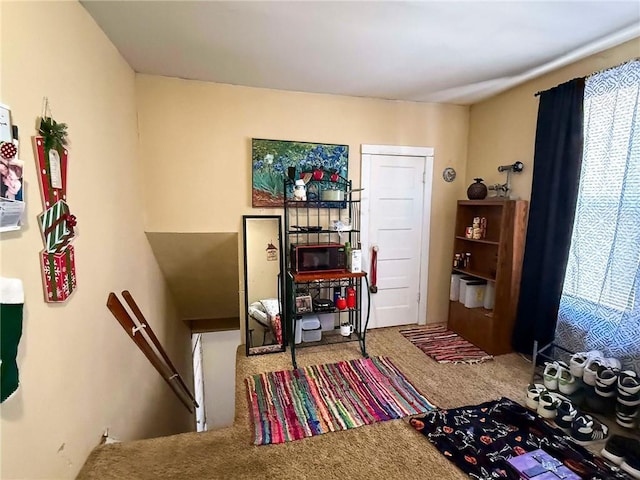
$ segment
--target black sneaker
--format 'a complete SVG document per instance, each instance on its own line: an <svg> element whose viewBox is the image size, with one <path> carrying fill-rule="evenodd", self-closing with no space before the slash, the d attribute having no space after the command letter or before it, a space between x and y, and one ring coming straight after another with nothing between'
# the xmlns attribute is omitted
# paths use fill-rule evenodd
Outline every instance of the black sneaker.
<svg viewBox="0 0 640 480"><path fill-rule="evenodd" d="M624 439L627 440L626 449L624 460L620 467L625 472L635 479L640 479L640 441L631 439Z"/></svg>
<svg viewBox="0 0 640 480"><path fill-rule="evenodd" d="M621 465L624 461L627 454L629 444L638 441L634 439L617 435L613 435L606 443L605 447L602 449L601 454L604 458L617 465Z"/></svg>
<svg viewBox="0 0 640 480"><path fill-rule="evenodd" d="M562 429L570 429L575 418L577 414L577 411L571 402L567 400L561 400L557 408L557 414L555 419L555 423Z"/></svg>
<svg viewBox="0 0 640 480"><path fill-rule="evenodd" d="M578 414L572 423L571 432L571 437L578 443L582 445L606 439L608 435L608 429L607 425L601 423L590 415L584 414Z"/></svg>

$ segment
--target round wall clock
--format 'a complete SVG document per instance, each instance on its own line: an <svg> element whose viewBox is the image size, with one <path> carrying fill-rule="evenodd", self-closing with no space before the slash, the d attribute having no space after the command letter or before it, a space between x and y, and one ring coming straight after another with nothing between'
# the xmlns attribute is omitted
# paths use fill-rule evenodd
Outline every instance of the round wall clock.
<svg viewBox="0 0 640 480"><path fill-rule="evenodd" d="M444 169L442 174L443 178L446 182L452 182L456 177L456 172L452 167L448 167Z"/></svg>

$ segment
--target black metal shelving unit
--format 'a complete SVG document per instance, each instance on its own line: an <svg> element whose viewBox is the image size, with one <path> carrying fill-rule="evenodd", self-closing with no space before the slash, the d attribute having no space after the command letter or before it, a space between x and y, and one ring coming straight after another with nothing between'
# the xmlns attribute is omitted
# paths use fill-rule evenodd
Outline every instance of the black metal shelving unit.
<svg viewBox="0 0 640 480"><path fill-rule="evenodd" d="M284 188L285 195L284 210L285 250L286 259L285 314L286 336L289 340L293 367L297 369L296 350L305 347L358 341L362 355L367 358L366 345L366 334L369 318L369 309L362 313L362 304L363 294L369 296L368 280L366 272L352 273L347 271L335 272L311 272L299 273L292 270L291 259L289 253L292 244L344 243L349 242L354 249L360 245L360 201L358 192L352 192L352 182L342 177L332 182L330 172L323 172L322 180L312 179L307 184L307 201L295 200L293 196L294 181L286 177ZM334 289L339 288L344 291L348 286L356 290L356 307L343 310L323 311L313 313L333 313L338 315L341 324L347 322L353 325L353 332L348 338L340 335L339 326L332 332L323 332L322 340L318 342L302 342L296 346L295 339L296 324L303 316L296 312L296 296L309 295L313 298L333 298ZM344 200L322 200L323 192L327 190L342 190ZM349 230L338 231L331 228L334 221L349 220Z"/></svg>

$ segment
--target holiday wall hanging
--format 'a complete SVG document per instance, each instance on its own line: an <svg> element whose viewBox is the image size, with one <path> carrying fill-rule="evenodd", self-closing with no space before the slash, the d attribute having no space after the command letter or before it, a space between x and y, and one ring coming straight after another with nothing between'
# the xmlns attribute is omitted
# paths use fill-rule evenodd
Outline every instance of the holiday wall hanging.
<svg viewBox="0 0 640 480"><path fill-rule="evenodd" d="M34 137L34 142L44 211L38 218L45 248L41 253L40 258L46 302L65 302L76 288L75 254L72 242L75 236L76 217L70 213L70 209L67 203L67 174L68 160L66 124L56 122L52 117L45 103L45 113L39 122L39 136Z"/></svg>

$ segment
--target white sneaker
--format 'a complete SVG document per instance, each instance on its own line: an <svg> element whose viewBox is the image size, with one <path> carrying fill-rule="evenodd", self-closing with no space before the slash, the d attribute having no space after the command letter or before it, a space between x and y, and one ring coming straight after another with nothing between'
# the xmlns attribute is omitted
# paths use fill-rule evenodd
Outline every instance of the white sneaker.
<svg viewBox="0 0 640 480"><path fill-rule="evenodd" d="M557 408L560 402L557 398L553 397L551 393L547 391L545 391L540 394L538 407L536 411L542 417L548 419L554 419L557 414Z"/></svg>
<svg viewBox="0 0 640 480"><path fill-rule="evenodd" d="M601 357L591 357L587 362L584 368L583 373L583 380L585 384L592 386L596 386L596 376L599 370L608 365L605 365L605 359Z"/></svg>
<svg viewBox="0 0 640 480"><path fill-rule="evenodd" d="M558 380L558 387L560 392L566 395L570 395L574 393L579 387L579 382L577 382L575 376L567 369L561 366L560 370L560 374Z"/></svg>
<svg viewBox="0 0 640 480"><path fill-rule="evenodd" d="M527 388L527 394L526 405L529 409L536 410L538 407L540 394L546 390L543 384L529 384Z"/></svg>
<svg viewBox="0 0 640 480"><path fill-rule="evenodd" d="M603 358L603 353L596 350L586 352L580 352L573 355L570 360L570 370L573 376L577 378L582 378L584 368L589 360L596 357Z"/></svg>
<svg viewBox="0 0 640 480"><path fill-rule="evenodd" d="M554 391L558 389L558 380L560 376L561 367L558 362L546 363L546 365L543 374L543 378L544 386L549 390L554 390Z"/></svg>

